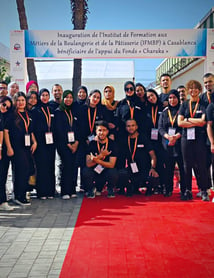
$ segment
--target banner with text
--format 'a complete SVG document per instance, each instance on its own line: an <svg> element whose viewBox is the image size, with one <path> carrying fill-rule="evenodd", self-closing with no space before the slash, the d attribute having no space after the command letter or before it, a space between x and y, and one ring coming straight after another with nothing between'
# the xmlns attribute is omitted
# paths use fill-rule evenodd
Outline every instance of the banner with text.
<svg viewBox="0 0 214 278"><path fill-rule="evenodd" d="M42 57L47 58L117 58L156 58L179 57L206 57L207 29L179 29L177 30L118 30L114 31L104 30L85 30L59 31L51 30L45 31L25 30L25 57L30 58Z"/></svg>

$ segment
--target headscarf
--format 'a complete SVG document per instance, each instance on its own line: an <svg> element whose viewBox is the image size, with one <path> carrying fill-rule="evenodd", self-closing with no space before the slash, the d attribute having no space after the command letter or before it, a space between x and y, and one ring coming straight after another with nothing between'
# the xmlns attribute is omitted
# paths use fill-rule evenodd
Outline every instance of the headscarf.
<svg viewBox="0 0 214 278"><path fill-rule="evenodd" d="M125 92L125 87L126 89L127 85L132 85L132 86L134 89L134 94L131 96L127 96L126 94L126 101L127 99L132 107L136 105L135 104L139 103L140 102L139 99L136 94L136 88L134 82L130 81L126 81L124 85L124 90Z"/></svg>
<svg viewBox="0 0 214 278"><path fill-rule="evenodd" d="M38 87L36 88L39 88L38 85L38 83L36 81L32 80L30 81L26 84L26 93L28 93L28 91L32 84L34 84Z"/></svg>
<svg viewBox="0 0 214 278"><path fill-rule="evenodd" d="M178 104L175 106L171 106L168 101L168 108L171 110L178 110L180 106L180 101L179 92L177 90L173 89L169 91L168 96L168 100L171 94L172 96L172 94L175 95L178 100Z"/></svg>
<svg viewBox="0 0 214 278"><path fill-rule="evenodd" d="M102 104L105 105L108 110L115 110L118 104L118 103L119 102L114 100L115 94L115 90L113 86L109 85L107 85L106 87L105 85L104 92L106 88L110 88L110 89L112 92L112 99L108 100L105 98L105 94L104 97L102 100Z"/></svg>
<svg viewBox="0 0 214 278"><path fill-rule="evenodd" d="M76 99L79 104L83 105L86 101L88 96L88 92L87 87L83 86L81 86L77 88L77 92L79 92L80 89L84 90L86 93L86 98L83 100L78 98L78 94L77 96L77 99Z"/></svg>
<svg viewBox="0 0 214 278"><path fill-rule="evenodd" d="M69 112L71 110L72 106L72 104L70 105L69 106L64 103L64 99L68 96L67 95L71 94L73 97L73 92L70 90L65 90L63 93L62 101L59 106L59 109L62 111L67 111Z"/></svg>
<svg viewBox="0 0 214 278"><path fill-rule="evenodd" d="M43 106L46 107L50 104L48 103L43 103L41 100L41 95L45 92L47 92L49 95L50 97L50 93L48 89L47 88L43 88L39 91L38 96L39 100L38 103L39 101L39 106Z"/></svg>

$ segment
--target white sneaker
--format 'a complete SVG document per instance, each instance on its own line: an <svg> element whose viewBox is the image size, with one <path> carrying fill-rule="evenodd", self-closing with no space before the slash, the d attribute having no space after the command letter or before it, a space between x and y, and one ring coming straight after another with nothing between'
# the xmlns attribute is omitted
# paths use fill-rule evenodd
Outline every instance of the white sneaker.
<svg viewBox="0 0 214 278"><path fill-rule="evenodd" d="M62 198L64 200L69 200L70 198L71 197L67 194L68 195L63 195Z"/></svg>
<svg viewBox="0 0 214 278"><path fill-rule="evenodd" d="M77 198L77 194L73 194L72 193L71 198Z"/></svg>
<svg viewBox="0 0 214 278"><path fill-rule="evenodd" d="M10 211L14 210L14 208L10 206L9 206L7 202L5 202L0 205L0 210Z"/></svg>
<svg viewBox="0 0 214 278"><path fill-rule="evenodd" d="M100 191L96 191L95 195L97 196L101 196L101 192Z"/></svg>

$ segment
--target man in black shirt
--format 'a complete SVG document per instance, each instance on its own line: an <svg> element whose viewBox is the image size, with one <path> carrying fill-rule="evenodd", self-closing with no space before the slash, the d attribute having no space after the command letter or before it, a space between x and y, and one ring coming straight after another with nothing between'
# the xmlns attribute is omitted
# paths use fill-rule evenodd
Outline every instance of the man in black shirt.
<svg viewBox="0 0 214 278"><path fill-rule="evenodd" d="M103 121L99 121L95 123L96 125L96 135L95 140L92 140L89 144L87 153L86 158L86 166L83 170L83 174L84 184L86 185L88 193L88 198L95 198L95 190L97 196L100 195L103 188L106 183L108 188L108 197L111 198L115 197L113 190L117 183L118 177L117 169L115 167L116 162L117 158L117 152L116 143L112 140L108 138L109 130L107 122Z"/></svg>

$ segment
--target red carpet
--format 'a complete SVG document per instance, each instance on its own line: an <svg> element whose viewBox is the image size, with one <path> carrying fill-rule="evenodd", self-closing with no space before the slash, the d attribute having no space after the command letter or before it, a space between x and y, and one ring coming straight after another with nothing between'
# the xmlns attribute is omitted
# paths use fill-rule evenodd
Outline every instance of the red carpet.
<svg viewBox="0 0 214 278"><path fill-rule="evenodd" d="M96 197L95 199L90 199L84 198L73 234L64 262L61 272L60 278L67 278L71 277L80 278L151 278L155 277L160 278L170 277L175 278L208 278L214 277L214 203L210 202L202 202L200 198L195 198L196 190L194 193L194 197L193 201L180 201L178 190L176 190L171 197L167 198L160 195L154 195L150 197L140 196L136 195L130 198L123 196L117 196L113 199L109 199L105 196Z"/></svg>

